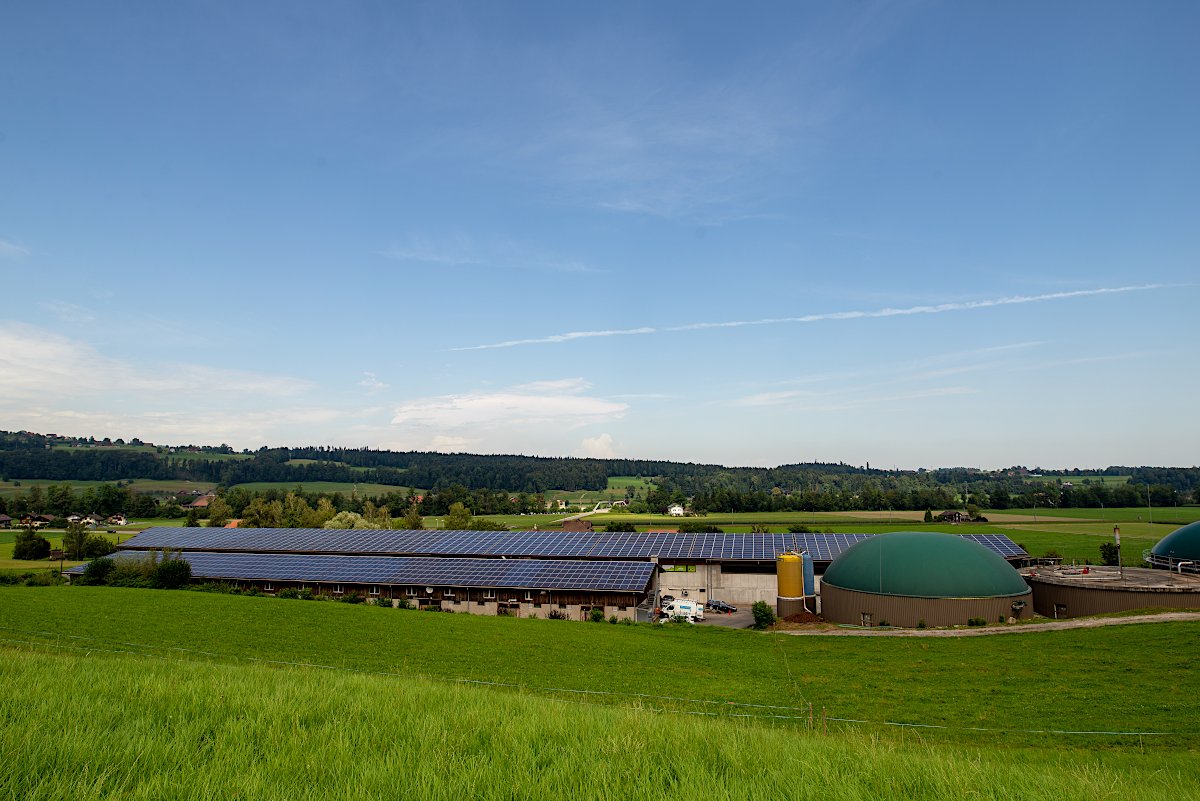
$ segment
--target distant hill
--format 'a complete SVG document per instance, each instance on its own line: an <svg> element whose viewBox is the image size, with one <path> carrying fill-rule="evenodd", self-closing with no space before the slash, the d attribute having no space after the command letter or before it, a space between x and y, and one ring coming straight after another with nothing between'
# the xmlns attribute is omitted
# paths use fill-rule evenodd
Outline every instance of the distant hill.
<svg viewBox="0 0 1200 801"><path fill-rule="evenodd" d="M0 432L0 478L109 481L137 479L198 481L218 484L346 482L427 489L435 492L455 486L473 490L537 493L553 490L605 491L611 477L643 477L678 495L699 498L709 508L732 508L731 495L840 496L837 506L852 508L922 508L972 499L980 506L1004 509L1009 500L1041 498L1041 505L1083 506L1144 504L1149 490L1153 504L1181 503L1200 489L1200 468L1114 466L1101 470L1047 470L1016 467L994 472L962 467L925 471L883 470L837 463L794 463L771 468L742 467L654 460L484 455L324 447L266 448L238 453L226 445L162 445L133 440L68 437L28 432Z"/></svg>

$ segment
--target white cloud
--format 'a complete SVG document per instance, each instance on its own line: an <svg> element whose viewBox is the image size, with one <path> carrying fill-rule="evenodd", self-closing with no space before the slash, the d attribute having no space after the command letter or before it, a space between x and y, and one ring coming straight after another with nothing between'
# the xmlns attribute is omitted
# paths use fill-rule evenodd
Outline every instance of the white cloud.
<svg viewBox="0 0 1200 801"><path fill-rule="evenodd" d="M459 235L435 240L423 237L411 237L405 244L393 246L379 252L379 255L396 261L435 264L446 266L465 266L482 264L481 258L469 237Z"/></svg>
<svg viewBox="0 0 1200 801"><path fill-rule="evenodd" d="M536 381L514 387L517 391L533 393L579 393L591 388L591 383L580 377L560 379Z"/></svg>
<svg viewBox="0 0 1200 801"><path fill-rule="evenodd" d="M8 425L23 429L66 434L120 437L136 436L149 441L172 444L196 443L213 444L225 442L238 447L277 446L290 435L284 432L290 427L308 429L314 426L333 423L350 416L347 412L331 407L299 406L250 411L224 410L209 408L182 410L140 410L123 408L114 411L22 406L4 410L3 415Z"/></svg>
<svg viewBox="0 0 1200 801"><path fill-rule="evenodd" d="M477 441L466 437L440 435L436 435L430 439L430 449L442 452L461 452Z"/></svg>
<svg viewBox="0 0 1200 801"><path fill-rule="evenodd" d="M275 446L298 430L306 431L323 426L340 430L334 423L368 416L361 410L336 408L307 401L313 384L295 378L185 363L140 364L107 356L88 344L33 326L16 322L0 324L0 417L8 426L55 433L138 437L152 441L212 443L224 441L239 447Z"/></svg>
<svg viewBox="0 0 1200 801"><path fill-rule="evenodd" d="M31 253L30 249L16 244L12 242L0 239L0 259L14 259L26 256Z"/></svg>
<svg viewBox="0 0 1200 801"><path fill-rule="evenodd" d="M580 442L580 455L585 457L607 459L616 458L617 455L611 435L606 432L595 437L585 438Z"/></svg>
<svg viewBox="0 0 1200 801"><path fill-rule="evenodd" d="M627 335L642 335L654 333L658 330L649 326L640 328L575 332L539 338L512 340L491 344L451 348L452 351L463 351L506 348L524 345L564 342L586 338L597 338Z"/></svg>
<svg viewBox="0 0 1200 801"><path fill-rule="evenodd" d="M646 335L664 332L684 332L702 330L860 319L869 319L931 314L982 309L997 307L1169 288L1161 284L1147 284L1082 290L1067 291L1034 295L1021 295L979 300L883 309L817 313L802 316L762 318L752 320L700 322L662 328L646 327L622 329L572 332L536 338L510 340L494 343L452 348L453 351L497 349L536 344L562 343L587 338L633 335Z"/></svg>
<svg viewBox="0 0 1200 801"><path fill-rule="evenodd" d="M212 397L225 393L241 393L254 396L286 397L298 395L312 388L311 383L290 377L216 368L198 364L176 363L140 366L126 361L106 357L87 344L28 324L12 322L0 324L0 399L17 397L94 395L107 392L133 393L137 392L178 393L193 398L198 394Z"/></svg>
<svg viewBox="0 0 1200 801"><path fill-rule="evenodd" d="M68 323L87 323L94 322L95 316L91 310L77 304L61 300L49 300L39 304L42 308L62 321Z"/></svg>
<svg viewBox="0 0 1200 801"><path fill-rule="evenodd" d="M373 393L389 387L389 385L379 380L374 372L363 371L364 378L359 382L359 386L366 388L368 392Z"/></svg>
<svg viewBox="0 0 1200 801"><path fill-rule="evenodd" d="M782 405L801 398L811 397L817 393L797 390L760 393L735 400L733 405L746 406L759 406Z"/></svg>
<svg viewBox="0 0 1200 801"><path fill-rule="evenodd" d="M474 429L478 430L524 426L552 425L561 430L618 419L629 409L627 404L581 394L591 386L580 379L566 379L555 381L543 381L509 388L494 392L478 392L419 399L396 406L393 425L441 430Z"/></svg>
<svg viewBox="0 0 1200 801"><path fill-rule="evenodd" d="M602 273L606 271L589 265L576 258L563 256L532 244L510 241L476 242L472 237L461 234L440 238L410 237L405 244L393 246L377 252L383 257L400 262L457 267L482 267L560 273Z"/></svg>

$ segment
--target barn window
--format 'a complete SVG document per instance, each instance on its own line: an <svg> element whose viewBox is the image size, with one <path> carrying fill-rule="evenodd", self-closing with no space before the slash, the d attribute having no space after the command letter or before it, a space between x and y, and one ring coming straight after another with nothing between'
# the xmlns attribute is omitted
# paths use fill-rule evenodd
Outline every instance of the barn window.
<svg viewBox="0 0 1200 801"><path fill-rule="evenodd" d="M455 592L451 589L447 589L443 591L443 598L455 598Z"/></svg>
<svg viewBox="0 0 1200 801"><path fill-rule="evenodd" d="M380 596L380 591L378 586L374 585L370 587L369 594L372 596Z"/></svg>
<svg viewBox="0 0 1200 801"><path fill-rule="evenodd" d="M528 602L533 600L531 591L526 591L524 594L524 600Z"/></svg>
<svg viewBox="0 0 1200 801"><path fill-rule="evenodd" d="M263 586L264 591L268 591L269 592L273 590L273 586L271 582L266 582Z"/></svg>
<svg viewBox="0 0 1200 801"><path fill-rule="evenodd" d="M406 597L412 598L417 596L415 588L410 587L406 588Z"/></svg>
<svg viewBox="0 0 1200 801"><path fill-rule="evenodd" d="M495 599L496 595L494 589L485 589L484 594L484 599Z"/></svg>
<svg viewBox="0 0 1200 801"><path fill-rule="evenodd" d="M335 584L333 592L338 595L343 594L343 585L339 584Z"/></svg>

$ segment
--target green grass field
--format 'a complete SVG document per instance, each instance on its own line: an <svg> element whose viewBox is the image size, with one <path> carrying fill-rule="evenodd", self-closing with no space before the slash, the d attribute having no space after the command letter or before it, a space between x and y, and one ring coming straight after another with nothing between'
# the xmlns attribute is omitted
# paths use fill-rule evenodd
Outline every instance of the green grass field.
<svg viewBox="0 0 1200 801"><path fill-rule="evenodd" d="M368 498L394 492L407 493L411 490L420 492L409 487L369 483L316 481L300 483L294 482L252 482L235 485L235 487L254 491L276 490L285 491L291 491L300 486L307 492L341 493L348 495L356 492L359 496Z"/></svg>
<svg viewBox="0 0 1200 801"><path fill-rule="evenodd" d="M301 458L294 458L286 460L285 464L294 465L331 464L349 468L349 469L361 472L367 471L373 469L368 467L349 465L341 461L329 461Z"/></svg>
<svg viewBox="0 0 1200 801"><path fill-rule="evenodd" d="M1015 509L1007 510L1002 514L1017 514L1040 518L1054 518L1059 517L1082 518L1121 523L1128 522L1150 522L1180 526L1200 520L1200 506L1181 506L1177 507L1136 507L1099 509L1061 508Z"/></svg>
<svg viewBox="0 0 1200 801"><path fill-rule="evenodd" d="M0 587L0 753L0 796L8 798L547 798L1122 799L1188 798L1200 776L1195 726L1200 700L1193 646L1200 624L1174 623L951 640L792 637L704 627L620 626L438 614L326 603L181 592L71 587ZM1172 734L1114 737L969 731L969 728L1164 731ZM828 716L948 725L949 729L915 729L819 721L822 707ZM810 730L807 702L818 710Z"/></svg>
<svg viewBox="0 0 1200 801"><path fill-rule="evenodd" d="M210 491L216 487L216 483L182 480L127 479L128 485L133 490L144 493L164 496L197 490L203 493ZM90 487L97 487L103 484L115 484L115 481L54 480L40 479L16 479L0 483L0 496L10 496L27 492L29 488L35 486L46 487L52 485L68 485L77 491Z"/></svg>
<svg viewBox="0 0 1200 801"><path fill-rule="evenodd" d="M1192 648L1200 623L1166 624L966 639L800 638L710 627L620 626L444 614L193 592L163 592L113 588L55 587L47 588L0 588L0 630L51 644L136 645L161 656L165 649L184 648L215 654L218 661L275 660L435 678L521 684L529 693L558 697L564 694L547 688L698 699L705 702L825 707L831 716L882 721L1022 729L1147 730L1179 732L1178 742L1200 746L1200 735L1190 723L1200 711L1200 682ZM641 697L640 703L670 709L692 709L693 704ZM1030 692L1053 698L1053 703L1030 705ZM627 703L633 695L592 699L603 703ZM1165 682L1174 688L1168 697L1158 697ZM977 736L963 730L953 738Z"/></svg>
<svg viewBox="0 0 1200 801"><path fill-rule="evenodd" d="M570 504L573 512L579 504L592 506L601 501L615 501L625 498L627 489L631 487L640 491L643 496L656 486L651 480L633 476L608 477L607 488L603 490L549 490L544 493L544 497L549 501L563 500Z"/></svg>
<svg viewBox="0 0 1200 801"><path fill-rule="evenodd" d="M645 492L656 488L657 485L650 479L636 476L614 476L608 478L608 482L607 486L608 490L618 490L623 493L628 489L631 488Z"/></svg>
<svg viewBox="0 0 1200 801"><path fill-rule="evenodd" d="M940 746L911 739L882 741L864 733L801 733L760 722L655 715L633 709L602 708L441 684L415 678L346 674L320 670L198 664L92 652L51 653L11 649L0 665L4 694L0 747L6 755L0 795L32 801L71 799L377 799L418 798L427 801L541 799L945 799L1029 799L1139 801L1186 798L1195 785L1194 769L1176 755ZM61 697L87 700L71 708L64 723ZM45 676L57 677L50 693Z"/></svg>
<svg viewBox="0 0 1200 801"><path fill-rule="evenodd" d="M1128 484L1132 476L1127 475L1115 476L1075 476L1068 474L1043 474L1039 476L1028 476L1024 479L1025 483L1071 483L1078 487L1088 484L1101 484L1112 486Z"/></svg>

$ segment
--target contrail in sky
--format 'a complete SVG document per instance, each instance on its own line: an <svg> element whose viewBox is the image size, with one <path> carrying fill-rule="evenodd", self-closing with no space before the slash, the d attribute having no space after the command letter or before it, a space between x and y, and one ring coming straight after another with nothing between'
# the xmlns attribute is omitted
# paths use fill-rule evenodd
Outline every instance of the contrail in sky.
<svg viewBox="0 0 1200 801"><path fill-rule="evenodd" d="M930 314L1042 302L1065 299L1159 289L1166 287L1163 283L1068 291L1034 295L1020 295L989 299L907 307L821 313L792 317L763 318L754 320L711 322L702 322L659 328L650 327L572 332L537 338L510 340L496 343L452 348L453 351L464 351L507 348L529 345L566 342L586 338L651 334L655 333L813 322Z"/></svg>

